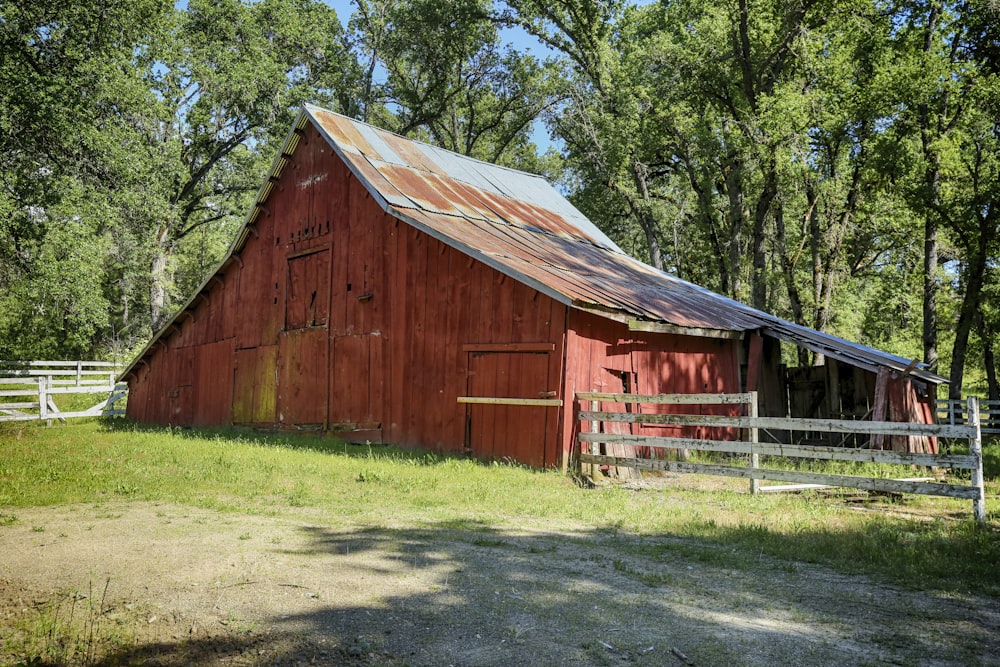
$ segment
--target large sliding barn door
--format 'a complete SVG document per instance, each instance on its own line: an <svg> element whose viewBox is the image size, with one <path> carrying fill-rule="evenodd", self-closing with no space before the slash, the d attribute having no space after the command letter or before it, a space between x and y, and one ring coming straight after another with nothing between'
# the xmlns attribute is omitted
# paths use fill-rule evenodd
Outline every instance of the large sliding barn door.
<svg viewBox="0 0 1000 667"><path fill-rule="evenodd" d="M472 402L467 405L466 447L473 457L499 459L508 458L533 466L541 467L555 458L557 409L553 406L525 404L480 403ZM472 399L522 399L526 403L549 399L555 395L555 387L549 383L550 351L469 351L468 396Z"/></svg>

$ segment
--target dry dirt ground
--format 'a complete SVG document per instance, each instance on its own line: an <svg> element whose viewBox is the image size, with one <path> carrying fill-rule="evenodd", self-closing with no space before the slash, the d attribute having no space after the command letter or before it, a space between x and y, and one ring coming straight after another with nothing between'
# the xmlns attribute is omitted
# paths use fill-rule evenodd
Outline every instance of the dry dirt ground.
<svg viewBox="0 0 1000 667"><path fill-rule="evenodd" d="M271 517L250 517L162 504L126 503L15 510L17 520L0 526L0 663L17 664L32 656L11 654L25 622L42 612L107 634L122 633L109 654L97 658L79 654L69 662L166 665L769 665L957 665L1000 664L1000 607L996 599L903 590L807 564L770 563L766 558L733 567L730 555L689 541L540 526L495 531L464 522L419 527L330 524L318 510Z"/></svg>

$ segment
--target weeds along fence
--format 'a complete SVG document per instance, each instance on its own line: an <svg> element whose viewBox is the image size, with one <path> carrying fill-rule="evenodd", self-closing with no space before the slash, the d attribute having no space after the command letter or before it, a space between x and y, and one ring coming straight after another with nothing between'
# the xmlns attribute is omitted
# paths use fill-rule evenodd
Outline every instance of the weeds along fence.
<svg viewBox="0 0 1000 667"><path fill-rule="evenodd" d="M967 401L959 399L937 399L936 404L936 409L938 423L952 425L968 423L970 414ZM979 417L981 428L981 433L985 435L1000 435L1000 401L992 400L979 400Z"/></svg>
<svg viewBox="0 0 1000 667"><path fill-rule="evenodd" d="M599 475L601 466L641 470L695 473L750 479L752 492L828 487L856 488L873 492L940 496L972 500L974 517L982 523L986 521L979 402L974 396L967 401L968 424L935 424L757 417L757 392L738 394L682 394L642 395L587 392L576 394L580 425L578 458L582 474ZM759 442L761 429L776 431L871 435L869 443L885 442L884 436L911 436L968 440L968 455L912 453L878 449L822 446ZM868 477L761 467L760 456L785 458L917 466L970 471L970 484L944 483L928 479ZM654 425L669 427L706 427L715 438L635 434L625 431ZM662 459L665 450L692 450L734 455L724 463L700 463ZM700 406L732 406L728 410L742 415L674 414L660 406ZM798 486L759 486L763 480L790 483Z"/></svg>
<svg viewBox="0 0 1000 667"><path fill-rule="evenodd" d="M116 404L127 396L127 384L116 384L117 367L113 362L95 361L0 361L0 422L45 420L49 425L54 418L64 422L69 418L124 415L124 409L117 408ZM83 410L62 411L56 403L57 396L101 393L102 398L99 402Z"/></svg>

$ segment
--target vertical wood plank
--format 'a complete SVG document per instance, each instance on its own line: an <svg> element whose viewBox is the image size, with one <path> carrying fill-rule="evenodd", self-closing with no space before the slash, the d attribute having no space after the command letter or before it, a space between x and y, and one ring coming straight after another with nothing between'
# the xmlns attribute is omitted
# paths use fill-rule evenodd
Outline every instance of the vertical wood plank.
<svg viewBox="0 0 1000 667"><path fill-rule="evenodd" d="M747 376L744 390L748 392L756 391L758 387L762 361L763 337L756 333L750 335L749 342L749 350L747 364Z"/></svg>
<svg viewBox="0 0 1000 667"><path fill-rule="evenodd" d="M404 445L404 420L405 392L404 381L405 377L407 341L410 336L406 314L406 307L410 296L406 268L409 262L407 251L408 245L407 241L409 225L400 222L394 225L390 253L391 290L390 295L391 302L390 313L391 338L388 342L391 353L390 364L390 418L389 429L391 441Z"/></svg>
<svg viewBox="0 0 1000 667"><path fill-rule="evenodd" d="M888 399L887 392L889 380L889 370L884 367L880 367L877 373L873 403L872 417L872 421L886 421L888 406ZM871 448L878 450L884 449L885 442L885 438L884 434L874 434L871 439Z"/></svg>

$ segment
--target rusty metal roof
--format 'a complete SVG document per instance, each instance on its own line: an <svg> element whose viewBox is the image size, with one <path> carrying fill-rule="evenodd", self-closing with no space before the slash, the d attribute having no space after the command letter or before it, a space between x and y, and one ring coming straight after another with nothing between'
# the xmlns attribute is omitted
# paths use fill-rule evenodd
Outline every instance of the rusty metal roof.
<svg viewBox="0 0 1000 667"><path fill-rule="evenodd" d="M387 212L414 225L443 242L568 305L625 321L644 321L672 325L682 329L739 332L755 329L853 365L875 370L880 366L908 372L935 383L945 380L906 359L788 322L657 270L630 257L541 177L483 162L408 139L308 104L304 112Z"/></svg>
<svg viewBox="0 0 1000 667"><path fill-rule="evenodd" d="M934 384L947 381L910 360L794 324L658 270L629 256L541 177L484 162L411 140L309 104L305 106L276 158L242 230L233 243L220 269L241 249L269 194L299 142L299 131L311 121L384 210L454 248L567 305L639 326L650 323L710 335L756 330L873 372L881 366L911 374Z"/></svg>

